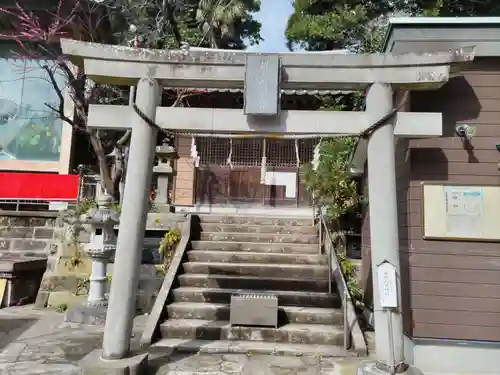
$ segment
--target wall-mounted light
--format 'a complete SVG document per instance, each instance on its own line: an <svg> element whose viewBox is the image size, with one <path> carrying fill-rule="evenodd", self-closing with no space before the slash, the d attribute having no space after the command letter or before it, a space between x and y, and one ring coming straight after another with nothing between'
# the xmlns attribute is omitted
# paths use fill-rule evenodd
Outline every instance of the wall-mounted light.
<svg viewBox="0 0 500 375"><path fill-rule="evenodd" d="M474 126L465 124L458 124L455 129L456 135L462 139L462 141L470 141L470 140L474 135L476 130Z"/></svg>
<svg viewBox="0 0 500 375"><path fill-rule="evenodd" d="M500 152L500 144L496 144L495 147L498 152ZM498 170L500 170L500 163L498 163L497 166Z"/></svg>

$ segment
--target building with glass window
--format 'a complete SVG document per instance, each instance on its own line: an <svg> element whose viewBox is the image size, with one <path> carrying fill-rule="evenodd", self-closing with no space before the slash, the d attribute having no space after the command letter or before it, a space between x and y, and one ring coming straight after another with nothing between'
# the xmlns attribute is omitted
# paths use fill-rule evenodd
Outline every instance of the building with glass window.
<svg viewBox="0 0 500 375"><path fill-rule="evenodd" d="M71 142L71 127L60 120L55 113L48 105L55 107L59 106L59 98L43 66L52 67L52 62L44 59L29 58L16 43L4 42L0 47L0 170L10 170L58 172L63 173L68 171L69 165L68 156L63 153L62 147L63 139L65 143ZM65 84L64 77L55 73L58 85L63 88Z"/></svg>

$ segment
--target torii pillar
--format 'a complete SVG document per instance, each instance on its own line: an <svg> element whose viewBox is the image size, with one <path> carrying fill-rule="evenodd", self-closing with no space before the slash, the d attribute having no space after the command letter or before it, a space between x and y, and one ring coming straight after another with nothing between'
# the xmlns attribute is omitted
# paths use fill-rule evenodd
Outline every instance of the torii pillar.
<svg viewBox="0 0 500 375"><path fill-rule="evenodd" d="M368 167L368 185L370 228L370 243L372 251L371 268L372 268L374 305L376 327L375 331L376 355L382 362L383 368L372 367L370 363L368 369L363 369L357 374L369 373L379 370L384 374L390 371L390 366L406 363L405 355L400 274L399 245L399 232L397 203L395 149L394 120L389 120L372 134L368 141L367 163ZM378 272L378 266L384 262L388 262L395 267L399 285L397 289L399 305L391 315L387 318L380 305L380 292L377 278ZM382 118L393 109L393 90L389 84L376 83L369 87L366 97L366 112L372 124ZM403 364L400 372L407 370Z"/></svg>
<svg viewBox="0 0 500 375"><path fill-rule="evenodd" d="M136 297L139 279L139 269L141 262L149 203L149 199L157 137L157 128L151 126L138 116L132 116L132 131L130 144L129 157L123 203L121 209L120 229L117 241L117 246L120 250L115 256L112 288L110 290L109 301L103 343L103 357L111 359L121 359L130 352L130 338L132 334L132 323L136 314ZM156 109L159 104L160 90L157 80L145 78L139 80L137 87L136 106L154 122Z"/></svg>
<svg viewBox="0 0 500 375"><path fill-rule="evenodd" d="M62 40L63 52L77 63L84 63L86 74L98 82L131 85L139 81L136 104L145 115L163 128L187 132L230 133L342 135L362 132L393 110L393 88L438 88L448 81L451 63L473 60L474 49L422 55L365 55L293 54L273 55L263 64L255 65L263 67L266 75L272 71L275 79L256 79L246 65L250 59L267 59L265 55L253 55L249 60L244 52L205 52L189 54L184 51L153 51ZM128 106L110 106L90 105L87 125L96 128L118 129L132 117L132 136L116 257L103 345L103 358L108 361L126 359L130 354L130 341L138 282L141 250L147 211L147 200L155 150L156 130L145 122ZM369 362L358 369L359 374L377 373L388 374L393 363L405 363L401 309L398 224L395 167L394 136L421 137L442 135L441 113L406 113L402 112L373 132L368 143L370 217L374 218L371 229L372 261L375 283L378 263L386 260L395 266L399 305L394 311L390 324L378 315L380 304L375 303L376 317L375 321L377 358L385 367L380 368ZM245 111L256 111L269 116L266 121L246 116L242 110L158 107L159 85L172 87L241 88L256 90L257 102L245 107ZM270 94L279 94L280 84L287 88L309 90L318 88L348 90L368 88L366 112L279 111ZM374 286L374 297L376 302L381 292ZM248 74L254 82L245 81ZM388 349L393 343L394 353Z"/></svg>

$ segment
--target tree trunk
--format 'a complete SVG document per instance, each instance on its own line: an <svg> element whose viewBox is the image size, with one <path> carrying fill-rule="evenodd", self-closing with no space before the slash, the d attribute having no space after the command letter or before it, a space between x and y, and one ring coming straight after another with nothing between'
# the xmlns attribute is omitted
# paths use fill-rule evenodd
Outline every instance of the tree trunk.
<svg viewBox="0 0 500 375"><path fill-rule="evenodd" d="M90 141L97 158L98 162L99 172L101 180L101 185L107 194L111 195L114 198L116 198L116 193L114 187L113 181L111 177L107 162L107 158L103 149L101 142L97 136L96 132L92 131L90 134Z"/></svg>

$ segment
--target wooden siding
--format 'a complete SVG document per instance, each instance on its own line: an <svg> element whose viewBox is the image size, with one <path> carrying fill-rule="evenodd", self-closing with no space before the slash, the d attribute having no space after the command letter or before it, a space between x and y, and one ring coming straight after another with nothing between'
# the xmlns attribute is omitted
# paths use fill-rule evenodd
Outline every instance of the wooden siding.
<svg viewBox="0 0 500 375"><path fill-rule="evenodd" d="M179 137L176 142L176 147L178 155L178 158L175 163L175 169L176 173L174 183L174 187L173 202L177 205L185 205L189 206L193 205L194 193L194 181L195 173L194 162L191 156L191 137Z"/></svg>
<svg viewBox="0 0 500 375"><path fill-rule="evenodd" d="M496 144L500 143L500 58L484 58L474 62L459 76L454 78L438 91L411 93L411 111L443 112L443 138L399 141L396 153L401 268L402 288L406 333L416 337L468 340L500 341L500 243L441 241L422 240L421 217L421 182L426 181L465 184L500 184L499 164L500 154L496 149ZM455 127L458 122L476 126L476 133L470 142L473 148L467 149L455 134ZM369 223L364 223L363 254L369 254Z"/></svg>

